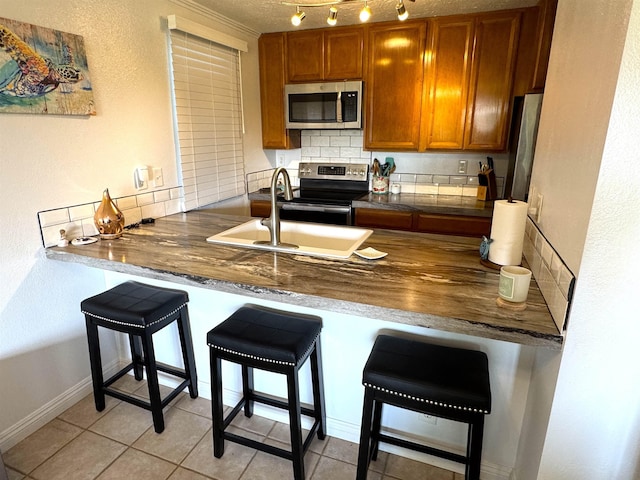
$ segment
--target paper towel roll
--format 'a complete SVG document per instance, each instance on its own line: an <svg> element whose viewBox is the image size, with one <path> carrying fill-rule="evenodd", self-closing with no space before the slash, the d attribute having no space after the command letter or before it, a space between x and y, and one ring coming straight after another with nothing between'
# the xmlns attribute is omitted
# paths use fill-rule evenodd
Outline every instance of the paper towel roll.
<svg viewBox="0 0 640 480"><path fill-rule="evenodd" d="M494 202L494 207L491 232L491 241L488 258L492 262L499 265L520 265L522 261L522 254L528 206L527 203L519 201L508 202L508 200L499 200Z"/></svg>

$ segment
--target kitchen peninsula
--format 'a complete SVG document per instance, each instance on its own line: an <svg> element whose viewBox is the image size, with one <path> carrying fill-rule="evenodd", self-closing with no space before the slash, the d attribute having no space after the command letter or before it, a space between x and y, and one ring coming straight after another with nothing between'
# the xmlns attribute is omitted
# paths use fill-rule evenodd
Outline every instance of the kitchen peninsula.
<svg viewBox="0 0 640 480"><path fill-rule="evenodd" d="M489 357L492 392L492 411L485 424L483 469L501 473L497 478L506 478L513 467L526 410L526 403L536 351L542 349L559 356L563 342L535 281L531 283L526 311L514 312L496 306L499 273L480 264L478 239L376 229L361 247L371 247L389 254L383 258L369 261L354 255L346 259L333 259L211 244L205 238L247 221L246 217L221 215L212 210L199 210L165 217L126 232L121 239L100 241L90 245L46 248L47 258L105 270L106 289L128 279L187 290L200 394L209 399L209 362L206 333L243 305L252 304L317 315L322 318L322 364L324 369L328 435L357 443L362 404L362 370L376 336L382 332L421 338L437 343L485 351ZM442 419L435 425L415 412L392 409L384 415L396 428L421 441L444 443L463 454L466 436L464 425ZM165 363L180 362L180 354L174 336L158 333L154 347ZM284 397L287 385L279 375L256 372L256 389ZM225 404L236 404L242 387L237 373L229 363L225 374ZM433 458L385 445L383 449L450 469ZM308 402L312 393L307 370L301 381L303 402ZM256 410L256 414L287 423L274 410ZM120 355L126 355L128 342L122 339Z"/></svg>
<svg viewBox="0 0 640 480"><path fill-rule="evenodd" d="M127 231L122 238L88 245L48 248L45 253L49 259L73 262L97 268L289 304L500 340L527 345L560 348L562 337L553 321L535 281L531 283L526 310L517 312L498 307L496 303L499 273L479 264L478 239L382 230L378 230L363 244L389 254L381 260L367 260L354 256L347 259L331 259L208 244L206 238L241 223L247 219L216 214L211 211L201 210L160 218L154 224Z"/></svg>

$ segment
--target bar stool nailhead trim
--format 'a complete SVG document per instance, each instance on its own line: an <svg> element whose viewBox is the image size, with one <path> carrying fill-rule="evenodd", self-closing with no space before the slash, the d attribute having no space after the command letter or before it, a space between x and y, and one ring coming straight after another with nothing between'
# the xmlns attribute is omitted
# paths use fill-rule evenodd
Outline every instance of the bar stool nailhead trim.
<svg viewBox="0 0 640 480"><path fill-rule="evenodd" d="M168 314L156 320L145 325L137 324L128 322L124 322L101 316L82 310L83 314L105 321L115 324L120 325L136 328L145 328L150 327L174 315L187 305L186 302L179 307L175 309Z"/></svg>
<svg viewBox="0 0 640 480"><path fill-rule="evenodd" d="M468 407L449 404L444 403L418 397L395 391L390 390L379 386L368 383L362 384L366 387L376 389L376 390L395 395L405 398L438 406L448 408L467 411L476 412L485 414L489 414L489 411Z"/></svg>
<svg viewBox="0 0 640 480"><path fill-rule="evenodd" d="M219 346L214 344L208 343L208 346L227 353L244 357L249 358L255 360L267 362L276 364L280 365L295 366L296 364L292 362L285 362L273 359L248 354L241 352L236 351ZM301 358L306 358L313 349L314 348L319 336L316 336L311 346L305 353Z"/></svg>

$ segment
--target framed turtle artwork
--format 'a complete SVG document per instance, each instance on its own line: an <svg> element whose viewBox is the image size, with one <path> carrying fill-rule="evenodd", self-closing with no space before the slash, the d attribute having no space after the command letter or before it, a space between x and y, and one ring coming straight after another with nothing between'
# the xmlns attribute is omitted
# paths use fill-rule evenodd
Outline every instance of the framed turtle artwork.
<svg viewBox="0 0 640 480"><path fill-rule="evenodd" d="M95 115L93 94L83 40L81 36L0 17L0 113L22 113L64 115Z"/></svg>

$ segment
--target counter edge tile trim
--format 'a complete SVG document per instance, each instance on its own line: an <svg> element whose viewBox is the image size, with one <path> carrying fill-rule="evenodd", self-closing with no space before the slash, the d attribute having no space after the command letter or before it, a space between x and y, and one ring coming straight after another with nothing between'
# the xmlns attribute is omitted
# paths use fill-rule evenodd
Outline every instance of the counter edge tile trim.
<svg viewBox="0 0 640 480"><path fill-rule="evenodd" d="M531 269L533 275L548 306L552 317L559 331L562 332L566 329L568 316L570 310L575 282L575 276L568 267L531 218L527 216L523 249L523 254Z"/></svg>
<svg viewBox="0 0 640 480"><path fill-rule="evenodd" d="M78 237L99 235L93 221L93 216L96 208L100 203L100 199L92 202L45 210L37 212L39 228L44 248L56 246L60 238L60 230L65 230L67 239L71 240ZM125 221L127 226L139 223L142 218L149 217L158 218L174 214L183 211L183 201L184 197L182 187L172 187L143 193L116 198L114 200L125 216Z"/></svg>

